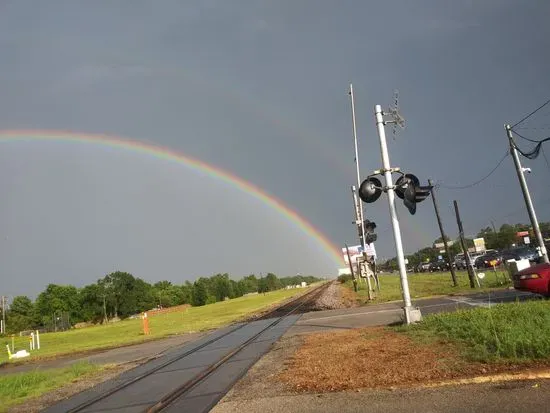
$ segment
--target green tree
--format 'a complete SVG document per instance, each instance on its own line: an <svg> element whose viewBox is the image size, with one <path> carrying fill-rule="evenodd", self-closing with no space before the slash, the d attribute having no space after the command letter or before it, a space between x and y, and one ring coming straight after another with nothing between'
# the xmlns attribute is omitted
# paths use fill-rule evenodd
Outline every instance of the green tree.
<svg viewBox="0 0 550 413"><path fill-rule="evenodd" d="M35 303L37 313L40 315L42 323L49 324L53 318L64 314L68 314L70 319L71 324L82 320L81 308L80 305L77 288L71 285L63 285L49 284L46 288L46 290L39 294Z"/></svg>
<svg viewBox="0 0 550 413"><path fill-rule="evenodd" d="M201 277L193 283L192 300L192 304L195 306L201 306L206 304L208 300L208 281L205 277Z"/></svg>
<svg viewBox="0 0 550 413"><path fill-rule="evenodd" d="M106 307L106 296L104 293L102 284L99 281L98 283L85 286L79 292L79 299L83 318L85 321L96 322L107 322Z"/></svg>
<svg viewBox="0 0 550 413"><path fill-rule="evenodd" d="M255 292L259 291L258 290L258 280L254 274L250 274L252 275L247 276L242 279L242 282L243 294Z"/></svg>
<svg viewBox="0 0 550 413"><path fill-rule="evenodd" d="M227 274L217 274L211 278L211 293L216 299L216 301L222 301L226 298L233 298L234 296L232 289L232 285L229 279L229 275Z"/></svg>
<svg viewBox="0 0 550 413"><path fill-rule="evenodd" d="M264 294L269 291L268 283L264 277L261 277L258 281L258 293L264 293Z"/></svg>
<svg viewBox="0 0 550 413"><path fill-rule="evenodd" d="M20 331L30 329L36 325L34 306L31 300L25 296L15 296L11 304L9 311L6 312L6 320L7 332L12 333L16 333Z"/></svg>
<svg viewBox="0 0 550 413"><path fill-rule="evenodd" d="M268 273L266 277L265 278L267 286L267 291L274 291L283 287L280 281L276 275L272 273Z"/></svg>
<svg viewBox="0 0 550 413"><path fill-rule="evenodd" d="M120 271L116 271L105 276L103 280L102 284L108 296L108 305L112 311L112 315L115 317L119 317L120 309L127 297L135 282L135 278L129 273Z"/></svg>
<svg viewBox="0 0 550 413"><path fill-rule="evenodd" d="M159 281L153 285L153 291L156 302L163 307L168 307L177 305L182 303L182 292L181 288L175 286L169 281Z"/></svg>

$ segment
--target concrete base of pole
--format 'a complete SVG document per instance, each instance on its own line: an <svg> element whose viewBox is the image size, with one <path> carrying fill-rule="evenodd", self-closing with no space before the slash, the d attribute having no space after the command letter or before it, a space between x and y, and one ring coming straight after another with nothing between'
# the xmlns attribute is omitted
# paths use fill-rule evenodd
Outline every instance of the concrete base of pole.
<svg viewBox="0 0 550 413"><path fill-rule="evenodd" d="M406 324L410 324L419 322L422 320L422 316L420 308L417 307L415 308L411 306L409 307L403 307L405 318Z"/></svg>

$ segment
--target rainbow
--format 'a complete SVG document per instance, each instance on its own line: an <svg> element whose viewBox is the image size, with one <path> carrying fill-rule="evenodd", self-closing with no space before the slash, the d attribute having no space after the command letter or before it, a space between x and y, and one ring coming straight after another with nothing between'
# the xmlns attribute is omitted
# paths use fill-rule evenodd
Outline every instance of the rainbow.
<svg viewBox="0 0 550 413"><path fill-rule="evenodd" d="M219 180L257 199L283 216L316 242L328 255L339 268L344 264L340 248L336 247L321 231L317 229L303 217L279 200L253 184L229 172L200 160L195 159L175 150L153 144L117 137L100 134L76 133L65 131L39 130L0 130L0 142L15 141L21 142L26 141L51 141L75 143L84 143L125 150L150 156L163 160L171 161L182 164L194 170L199 171L214 179Z"/></svg>

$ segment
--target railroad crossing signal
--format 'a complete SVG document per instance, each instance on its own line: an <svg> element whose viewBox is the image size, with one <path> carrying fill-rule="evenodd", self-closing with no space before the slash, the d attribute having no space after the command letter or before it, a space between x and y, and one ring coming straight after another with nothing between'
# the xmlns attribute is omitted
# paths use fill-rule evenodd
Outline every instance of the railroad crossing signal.
<svg viewBox="0 0 550 413"><path fill-rule="evenodd" d="M377 239L377 234L373 232L377 225L373 222L367 219L364 220L365 236L365 242L366 244L370 244L376 241Z"/></svg>
<svg viewBox="0 0 550 413"><path fill-rule="evenodd" d="M359 196L362 201L366 203L372 203L376 201L380 197L382 193L382 183L378 178L374 177L369 177L364 180L361 184L359 188Z"/></svg>
<svg viewBox="0 0 550 413"><path fill-rule="evenodd" d="M430 195L432 187L430 185L426 186L421 186L418 178L412 174L405 174L396 181L395 193L398 197L404 200L404 205L406 206L410 213L414 215L416 211L416 204L425 200Z"/></svg>
<svg viewBox="0 0 550 413"><path fill-rule="evenodd" d="M404 204L411 214L415 215L416 209L416 204L424 200L430 195L432 186L421 186L418 178L412 174L402 174L397 180L395 184L395 192L398 197L404 200ZM373 176L371 176L363 181L359 189L359 196L362 201L366 203L373 203L379 198L382 192L388 189L383 187L380 180Z"/></svg>

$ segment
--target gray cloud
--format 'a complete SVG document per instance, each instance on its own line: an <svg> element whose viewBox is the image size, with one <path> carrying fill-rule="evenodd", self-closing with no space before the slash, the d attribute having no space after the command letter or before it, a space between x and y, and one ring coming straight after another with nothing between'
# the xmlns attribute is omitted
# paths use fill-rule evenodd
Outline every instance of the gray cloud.
<svg viewBox="0 0 550 413"><path fill-rule="evenodd" d="M493 167L507 148L502 123L512 122L549 97L548 56L550 33L546 20L550 7L546 2L510 0L477 2L393 1L373 4L364 2L177 2L98 2L80 3L57 0L43 3L21 1L4 3L0 16L0 129L58 129L118 135L171 148L228 170L271 193L310 220L337 245L355 242L349 186L354 183L353 151L347 86L352 80L356 90L362 171L364 175L381 166L372 113L373 104L390 104L394 88L399 88L407 128L389 142L392 163L420 176L455 185L476 181ZM1 215L0 279L10 294L39 291L48 281L85 284L118 267L150 280L169 278L178 281L217 271L229 271L237 275L260 271L334 273L334 264L318 244L283 217L247 195L187 169L166 162L111 149L54 143L0 143L0 185L5 201ZM493 178L463 192L441 189L439 198L448 233L457 234L451 207L453 198L459 200L467 233L472 234L493 219L496 223L528 221L511 164L507 159ZM439 236L429 201L412 218L399 206L406 252L412 252ZM541 221L550 219L546 189L549 170L543 158L524 163L535 171L528 177ZM394 256L386 199L366 207L367 214L380 225L378 249L382 256ZM548 124L548 112L540 113L530 126Z"/></svg>

